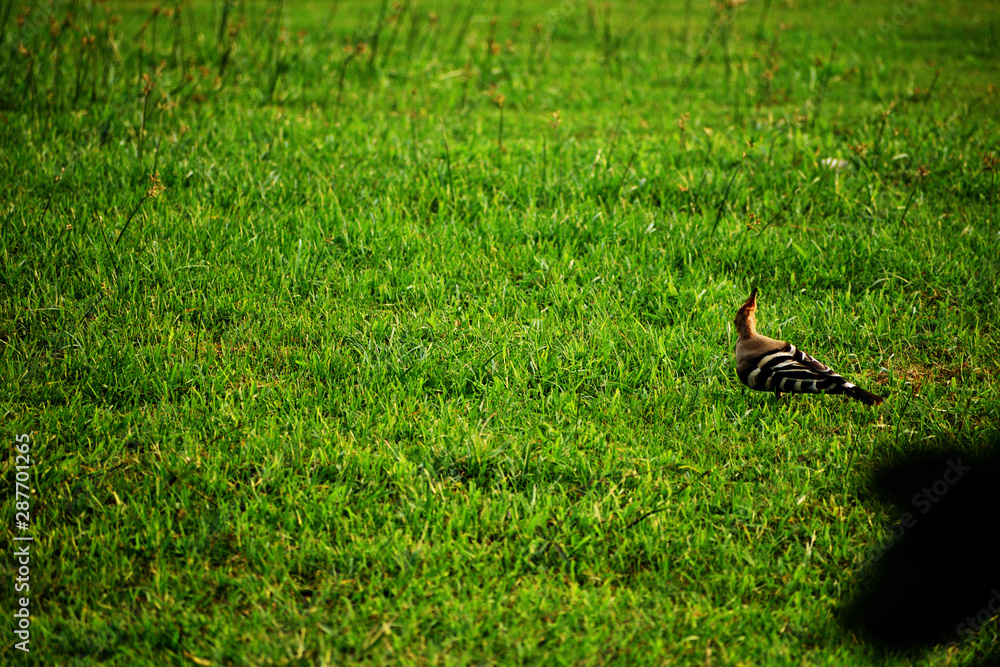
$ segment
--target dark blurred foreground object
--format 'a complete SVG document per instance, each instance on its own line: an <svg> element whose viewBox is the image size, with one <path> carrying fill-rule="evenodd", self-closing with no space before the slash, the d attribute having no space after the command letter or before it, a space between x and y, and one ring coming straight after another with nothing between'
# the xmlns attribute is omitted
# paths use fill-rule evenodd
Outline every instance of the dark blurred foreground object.
<svg viewBox="0 0 1000 667"><path fill-rule="evenodd" d="M1000 612L1000 462L996 445L978 448L973 455L969 447L914 457L893 464L876 474L872 492L899 508L899 521L894 527L888 544L874 550L859 571L856 586L857 594L844 615L848 627L867 639L894 648L918 648L953 642L959 643L976 633ZM1000 665L1000 652L993 651L976 665Z"/></svg>

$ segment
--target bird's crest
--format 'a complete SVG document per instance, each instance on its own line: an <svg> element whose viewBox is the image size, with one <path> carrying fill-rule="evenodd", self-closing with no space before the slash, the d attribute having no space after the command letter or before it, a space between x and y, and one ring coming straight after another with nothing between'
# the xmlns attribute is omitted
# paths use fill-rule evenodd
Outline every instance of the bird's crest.
<svg viewBox="0 0 1000 667"><path fill-rule="evenodd" d="M738 310L734 323L741 338L748 338L756 335L756 322L755 315L756 307L757 288L753 288L748 298Z"/></svg>

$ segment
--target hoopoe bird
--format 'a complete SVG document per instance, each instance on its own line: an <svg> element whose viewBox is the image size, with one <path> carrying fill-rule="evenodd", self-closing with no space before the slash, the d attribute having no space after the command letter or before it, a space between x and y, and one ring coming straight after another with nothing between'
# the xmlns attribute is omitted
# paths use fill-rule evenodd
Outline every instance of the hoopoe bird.
<svg viewBox="0 0 1000 667"><path fill-rule="evenodd" d="M749 388L760 391L773 391L780 400L781 392L843 394L869 405L880 405L884 398L857 387L827 366L789 343L758 334L756 330L757 289L754 288L745 303L739 308L734 323L739 334L735 349L738 377Z"/></svg>

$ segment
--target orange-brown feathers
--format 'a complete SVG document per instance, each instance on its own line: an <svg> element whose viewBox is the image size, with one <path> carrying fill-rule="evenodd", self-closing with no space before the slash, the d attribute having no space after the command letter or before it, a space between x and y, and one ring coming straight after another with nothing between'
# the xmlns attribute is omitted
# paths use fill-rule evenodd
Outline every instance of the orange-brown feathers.
<svg viewBox="0 0 1000 667"><path fill-rule="evenodd" d="M734 321L738 334L740 340L746 340L756 335L756 320L755 316L756 306L757 289L754 287L745 303L739 308Z"/></svg>

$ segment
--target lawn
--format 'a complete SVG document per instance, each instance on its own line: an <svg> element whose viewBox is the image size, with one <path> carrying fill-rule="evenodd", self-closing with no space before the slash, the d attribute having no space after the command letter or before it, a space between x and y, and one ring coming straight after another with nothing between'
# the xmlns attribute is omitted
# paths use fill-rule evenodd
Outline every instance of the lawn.
<svg viewBox="0 0 1000 667"><path fill-rule="evenodd" d="M978 665L1000 653L998 618L913 645L883 644L847 621L853 600L877 584L912 507L885 499L872 480L914 454L984 461L1000 428L1000 114L1000 5L969 0L692 2L567 0L557 3L212 1L26 3L0 0L0 373L4 635L0 658L5 664L187 664ZM886 401L875 409L839 396L775 396L743 388L735 376L733 316L755 286L761 333L793 342Z"/></svg>

